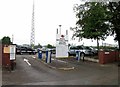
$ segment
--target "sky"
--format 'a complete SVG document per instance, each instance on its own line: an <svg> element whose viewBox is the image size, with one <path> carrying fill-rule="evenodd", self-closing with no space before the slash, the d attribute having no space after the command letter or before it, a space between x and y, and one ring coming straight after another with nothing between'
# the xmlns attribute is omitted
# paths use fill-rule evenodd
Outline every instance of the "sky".
<svg viewBox="0 0 120 87"><path fill-rule="evenodd" d="M35 27L35 44L41 43L39 44L44 45L50 44L55 45L56 43L56 29L59 28L59 25L62 25L61 30L62 34L65 34L65 31L68 30L69 36L69 43L75 45L82 44L91 46L96 45L96 41L93 41L85 39L82 41L78 41L78 39L74 40L71 39L72 35L73 32L70 29L70 27L75 27L76 22L77 20L75 16L75 12L73 10L74 5L82 3L80 0L34 0L35 6L35 23L34 21ZM8 36L12 38L12 34L13 36L13 42L20 45L23 44L30 44L32 18L33 0L0 0L0 25L0 39L4 36ZM109 37L103 42L105 43L118 44L114 42L113 37ZM104 41L100 41L100 45L102 42Z"/></svg>

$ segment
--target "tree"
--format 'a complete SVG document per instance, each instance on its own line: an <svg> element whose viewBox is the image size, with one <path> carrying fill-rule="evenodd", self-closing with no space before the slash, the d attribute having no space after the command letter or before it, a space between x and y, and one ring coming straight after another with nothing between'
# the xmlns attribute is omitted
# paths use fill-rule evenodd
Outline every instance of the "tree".
<svg viewBox="0 0 120 87"><path fill-rule="evenodd" d="M39 46L37 47L42 48L42 45L40 44L37 45Z"/></svg>
<svg viewBox="0 0 120 87"><path fill-rule="evenodd" d="M111 35L115 34L116 35L115 40L116 40L118 41L119 49L120 52L120 1L118 2L109 2L108 7L109 11L108 9L109 13L109 14L111 17L109 20L110 24L111 22L111 28L110 26L111 30Z"/></svg>
<svg viewBox="0 0 120 87"><path fill-rule="evenodd" d="M109 17L108 14L109 14L107 10L107 6L105 4L98 2L100 3L96 2L86 2L86 3L79 6L74 7L75 13L76 11L76 16L78 19L78 21L76 23L77 27L72 29L74 32L73 36L79 37L80 38L95 39L97 40L97 46L99 50L99 45L98 40L102 39L102 40L106 39L106 38L109 34L109 25L108 21Z"/></svg>
<svg viewBox="0 0 120 87"><path fill-rule="evenodd" d="M10 37L6 36L5 36L1 39L3 45L4 44L9 44L7 45L12 44Z"/></svg>
<svg viewBox="0 0 120 87"><path fill-rule="evenodd" d="M45 47L49 48L53 48L54 47L50 44L49 44Z"/></svg>
<svg viewBox="0 0 120 87"><path fill-rule="evenodd" d="M39 42L37 46L36 44L34 47L35 49L40 48L42 48L42 46Z"/></svg>

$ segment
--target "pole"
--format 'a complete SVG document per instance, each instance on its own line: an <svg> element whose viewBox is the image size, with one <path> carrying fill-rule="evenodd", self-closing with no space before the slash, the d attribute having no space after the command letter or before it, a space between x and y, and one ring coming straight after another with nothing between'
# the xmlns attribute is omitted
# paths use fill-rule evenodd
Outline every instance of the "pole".
<svg viewBox="0 0 120 87"><path fill-rule="evenodd" d="M13 41L14 37L12 33L12 35L12 43L13 45Z"/></svg>
<svg viewBox="0 0 120 87"><path fill-rule="evenodd" d="M61 36L61 26L63 25L59 25L60 33Z"/></svg>

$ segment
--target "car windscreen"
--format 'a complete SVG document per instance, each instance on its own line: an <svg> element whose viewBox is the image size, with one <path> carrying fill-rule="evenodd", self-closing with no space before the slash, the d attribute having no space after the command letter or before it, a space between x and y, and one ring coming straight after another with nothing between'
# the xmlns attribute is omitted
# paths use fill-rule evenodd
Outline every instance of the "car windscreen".
<svg viewBox="0 0 120 87"><path fill-rule="evenodd" d="M92 50L90 47L85 47L85 49Z"/></svg>
<svg viewBox="0 0 120 87"><path fill-rule="evenodd" d="M78 49L82 50L84 48L81 46L77 46Z"/></svg>

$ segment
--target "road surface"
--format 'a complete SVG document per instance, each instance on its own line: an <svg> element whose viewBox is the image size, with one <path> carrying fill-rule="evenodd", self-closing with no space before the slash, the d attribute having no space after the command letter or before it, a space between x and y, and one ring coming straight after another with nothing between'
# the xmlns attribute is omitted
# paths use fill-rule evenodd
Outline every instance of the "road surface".
<svg viewBox="0 0 120 87"><path fill-rule="evenodd" d="M34 55L17 55L16 58L17 65L15 70L11 72L4 70L2 73L2 81L3 85L118 85L118 69L117 65L113 64L101 65L97 63L90 62L84 61L86 62L78 62L76 61L70 62L71 66L74 66L75 68L74 70L70 70L64 71L66 70L53 69L49 67L45 64L39 60L37 59L35 59ZM27 59L28 63L26 61Z"/></svg>

